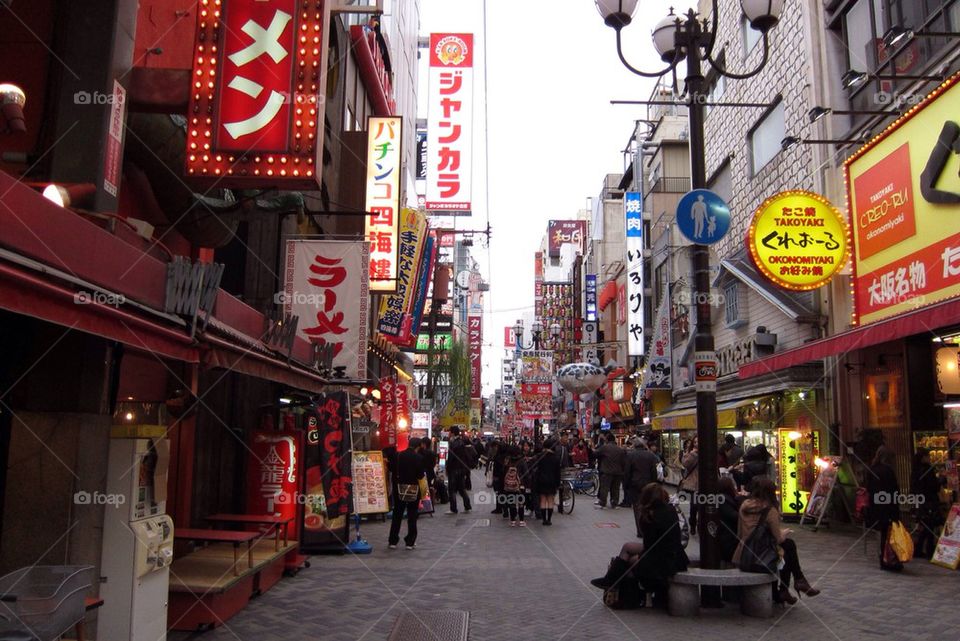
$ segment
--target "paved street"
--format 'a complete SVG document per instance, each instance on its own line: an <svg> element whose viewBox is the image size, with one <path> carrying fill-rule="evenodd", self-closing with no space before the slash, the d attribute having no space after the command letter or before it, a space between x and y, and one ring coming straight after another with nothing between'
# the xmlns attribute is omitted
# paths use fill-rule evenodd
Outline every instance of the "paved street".
<svg viewBox="0 0 960 641"><path fill-rule="evenodd" d="M951 602L960 589L960 574L922 562L911 562L900 576L881 572L875 563L876 538L870 537L868 557L859 534L803 531L795 533L806 574L824 593L776 613L772 620L744 619L735 606L708 611L695 620L675 619L658 610L612 611L600 603L600 592L589 585L588 580L602 573L610 556L635 533L629 510L595 510L589 497L579 496L573 515L555 515L553 527L513 528L480 503L471 514L445 515L446 505L435 516L422 518L417 550L386 549L387 524L363 523L363 535L375 545L373 555L313 557L311 568L283 581L220 629L198 635L173 634L171 641L204 640L278 641L282 639L345 641L386 639L399 615L406 611L469 610L471 641L531 639L569 640L636 639L646 641L708 638L732 641L835 639L960 639L960 613ZM694 539L687 550L695 555L697 543Z"/></svg>

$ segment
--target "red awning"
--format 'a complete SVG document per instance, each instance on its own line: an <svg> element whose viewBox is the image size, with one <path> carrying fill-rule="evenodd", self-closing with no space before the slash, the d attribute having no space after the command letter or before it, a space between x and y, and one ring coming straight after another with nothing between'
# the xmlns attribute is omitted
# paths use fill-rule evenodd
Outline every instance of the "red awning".
<svg viewBox="0 0 960 641"><path fill-rule="evenodd" d="M601 290L598 296L598 307L601 312L612 302L617 299L617 289L616 282L611 280L606 283Z"/></svg>
<svg viewBox="0 0 960 641"><path fill-rule="evenodd" d="M792 349L740 366L738 374L739 379L747 379L827 357L841 355L856 350L916 334L929 333L933 330L957 324L960 320L960 299L955 299L854 329Z"/></svg>
<svg viewBox="0 0 960 641"><path fill-rule="evenodd" d="M184 331L163 325L150 319L120 308L93 300L80 304L75 299L76 292L47 281L43 278L5 264L0 264L0 308L119 342L139 350L156 354L162 357L193 363L199 362L199 352L193 345L191 339Z"/></svg>
<svg viewBox="0 0 960 641"><path fill-rule="evenodd" d="M245 347L206 333L203 339L209 349L204 353L203 364L208 367L225 369L261 379L269 380L307 392L318 393L324 391L327 382L318 374L261 351L255 346Z"/></svg>

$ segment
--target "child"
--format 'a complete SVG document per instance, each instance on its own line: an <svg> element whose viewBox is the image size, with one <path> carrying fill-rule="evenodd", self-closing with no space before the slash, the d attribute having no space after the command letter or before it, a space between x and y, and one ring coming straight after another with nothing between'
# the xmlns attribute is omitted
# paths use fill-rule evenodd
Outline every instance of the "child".
<svg viewBox="0 0 960 641"><path fill-rule="evenodd" d="M510 526L516 526L518 522L521 527L525 527L524 516L524 488L522 477L523 458L519 449L515 446L510 445L504 465L503 499L509 512Z"/></svg>

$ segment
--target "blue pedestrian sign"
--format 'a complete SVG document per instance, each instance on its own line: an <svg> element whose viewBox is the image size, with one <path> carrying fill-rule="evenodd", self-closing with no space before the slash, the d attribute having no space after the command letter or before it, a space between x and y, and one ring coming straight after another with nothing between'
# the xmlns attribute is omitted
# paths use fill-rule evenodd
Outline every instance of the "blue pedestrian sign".
<svg viewBox="0 0 960 641"><path fill-rule="evenodd" d="M722 239L729 230L731 219L729 206L722 198L712 191L704 189L695 189L684 195L678 203L676 211L676 222L681 232L687 239L696 244L711 245Z"/></svg>

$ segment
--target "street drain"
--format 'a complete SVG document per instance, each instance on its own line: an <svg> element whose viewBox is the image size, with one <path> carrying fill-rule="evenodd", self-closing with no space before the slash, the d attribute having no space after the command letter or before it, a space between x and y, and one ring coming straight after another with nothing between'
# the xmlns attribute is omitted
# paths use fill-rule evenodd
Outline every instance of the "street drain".
<svg viewBox="0 0 960 641"><path fill-rule="evenodd" d="M408 611L399 615L388 638L388 641L468 641L469 615L468 611L450 610L440 611L422 611L414 612Z"/></svg>

